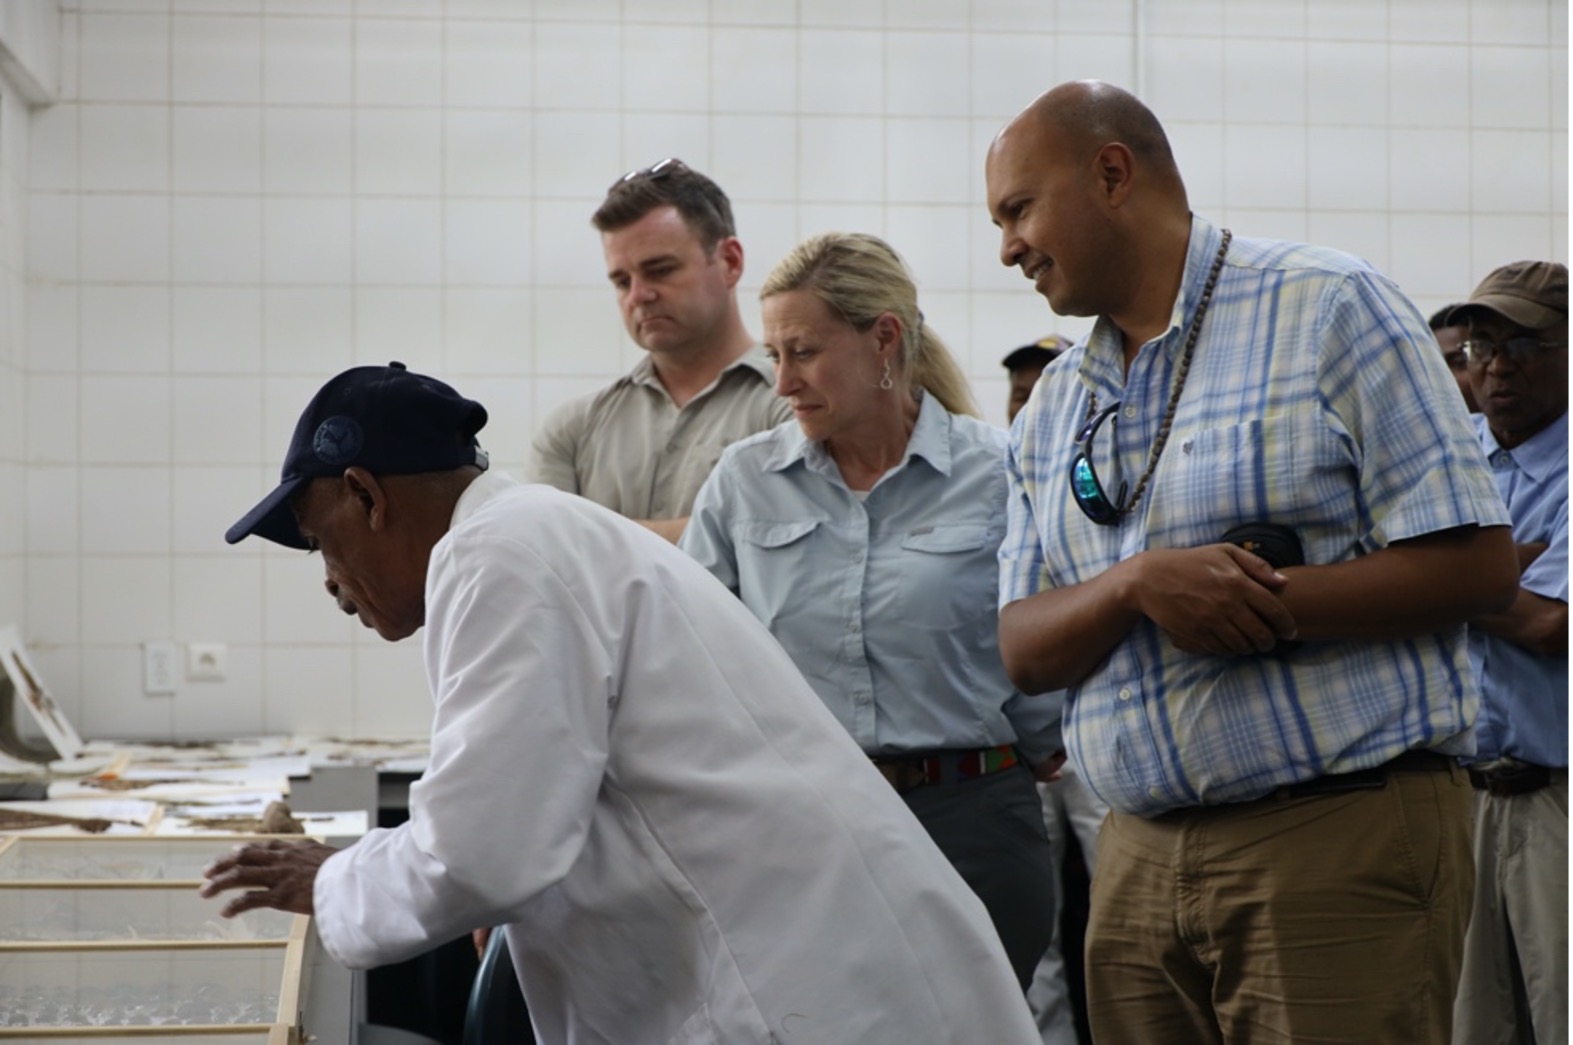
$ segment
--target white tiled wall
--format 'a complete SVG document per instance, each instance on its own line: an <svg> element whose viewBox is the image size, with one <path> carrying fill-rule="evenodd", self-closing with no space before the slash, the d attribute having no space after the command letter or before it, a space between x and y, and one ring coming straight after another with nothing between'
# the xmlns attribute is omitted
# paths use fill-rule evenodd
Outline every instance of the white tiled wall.
<svg viewBox="0 0 1573 1045"><path fill-rule="evenodd" d="M26 466L23 397L25 385L25 327L27 287L23 260L27 209L26 177L27 173L28 113L20 94L6 78L0 75L0 625L23 619L26 521Z"/></svg>
<svg viewBox="0 0 1573 1045"><path fill-rule="evenodd" d="M602 384L637 357L620 329L588 216L616 175L673 154L714 175L732 195L749 260L743 300L757 332L754 292L775 259L808 233L844 226L887 235L919 273L926 312L963 359L989 412L1003 419L1002 353L1053 328L1080 333L1086 321L1056 321L1017 276L1001 268L982 202L982 152L1000 123L1058 80L1094 75L1137 89L1167 124L1197 208L1242 233L1306 238L1363 254L1392 273L1426 311L1464 295L1489 267L1523 256L1567 258L1566 0L511 0L61 0L60 103L25 114L8 98L0 115L0 279L8 321L0 328L0 617L21 615L49 680L88 734L176 734L294 729L366 734L420 731L429 720L416 643L389 646L352 626L320 592L316 561L254 541L228 549L221 532L270 485L296 414L324 378L349 364L397 359L448 378L492 409L485 440L500 467L519 469L536 419L564 397ZM141 696L138 643L156 637L229 643L228 681L184 684L173 698Z"/></svg>

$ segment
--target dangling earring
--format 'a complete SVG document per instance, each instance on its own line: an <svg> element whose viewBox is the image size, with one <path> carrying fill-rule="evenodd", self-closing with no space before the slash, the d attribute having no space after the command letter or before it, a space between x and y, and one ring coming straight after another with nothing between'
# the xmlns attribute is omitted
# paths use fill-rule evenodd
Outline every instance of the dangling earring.
<svg viewBox="0 0 1573 1045"><path fill-rule="evenodd" d="M878 386L883 390L890 390L895 386L891 374L891 362L888 356L884 362L883 376Z"/></svg>

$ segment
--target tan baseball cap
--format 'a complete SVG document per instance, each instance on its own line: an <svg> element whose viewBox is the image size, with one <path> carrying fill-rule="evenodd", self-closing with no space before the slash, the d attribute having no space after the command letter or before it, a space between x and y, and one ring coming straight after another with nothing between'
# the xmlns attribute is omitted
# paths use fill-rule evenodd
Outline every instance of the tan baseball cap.
<svg viewBox="0 0 1573 1045"><path fill-rule="evenodd" d="M1502 266L1493 271L1479 284L1466 302L1452 308L1446 318L1450 326L1466 321L1471 313L1480 310L1490 310L1527 329L1541 330L1567 320L1568 268L1561 263L1542 261L1519 261Z"/></svg>

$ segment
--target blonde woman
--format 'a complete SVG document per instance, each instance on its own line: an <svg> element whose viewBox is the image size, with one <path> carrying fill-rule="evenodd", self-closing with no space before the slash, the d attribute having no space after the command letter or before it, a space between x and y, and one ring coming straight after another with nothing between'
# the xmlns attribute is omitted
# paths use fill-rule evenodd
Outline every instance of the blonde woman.
<svg viewBox="0 0 1573 1045"><path fill-rule="evenodd" d="M1060 705L1018 694L1005 675L997 650L997 554L1006 518L1005 433L979 421L963 374L919 312L913 278L892 248L873 236L832 232L805 241L774 269L761 292L767 353L775 364L777 393L790 401L796 420L736 443L726 451L699 494L681 546L713 572L770 628L822 699L883 773L987 908L1024 986L1053 933L1055 877L1032 770L1057 764Z"/></svg>

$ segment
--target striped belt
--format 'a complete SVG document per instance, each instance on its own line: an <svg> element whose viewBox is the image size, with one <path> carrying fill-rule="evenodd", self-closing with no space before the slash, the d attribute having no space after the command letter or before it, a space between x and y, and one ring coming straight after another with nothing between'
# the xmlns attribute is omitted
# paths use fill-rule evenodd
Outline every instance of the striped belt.
<svg viewBox="0 0 1573 1045"><path fill-rule="evenodd" d="M927 784L952 784L985 776L1018 765L1018 760L1014 747L1008 744L990 748L956 751L940 751L891 756L874 756L871 761L897 792L902 793Z"/></svg>

